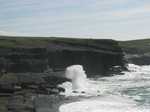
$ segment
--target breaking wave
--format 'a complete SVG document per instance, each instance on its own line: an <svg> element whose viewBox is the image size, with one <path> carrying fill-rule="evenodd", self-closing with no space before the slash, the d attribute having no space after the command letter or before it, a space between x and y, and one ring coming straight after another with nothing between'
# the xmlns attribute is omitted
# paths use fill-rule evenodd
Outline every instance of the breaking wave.
<svg viewBox="0 0 150 112"><path fill-rule="evenodd" d="M86 91L82 92L74 92L72 88L72 86L73 86L71 82L66 82L59 86L65 88L65 92L60 94L67 96L65 97L72 96L82 96L87 97L79 101L61 105L59 109L60 111L61 112L150 112L150 66L139 66L132 64L128 64L128 70L130 71L125 71L121 72L125 75L115 75L111 77L105 77L94 79L87 79L87 83L88 83Z"/></svg>

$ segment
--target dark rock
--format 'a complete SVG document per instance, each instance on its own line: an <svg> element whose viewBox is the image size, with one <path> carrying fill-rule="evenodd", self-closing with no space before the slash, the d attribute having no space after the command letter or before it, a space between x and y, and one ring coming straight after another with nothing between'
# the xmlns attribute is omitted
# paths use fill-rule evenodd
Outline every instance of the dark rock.
<svg viewBox="0 0 150 112"><path fill-rule="evenodd" d="M3 75L0 79L0 93L14 93L12 92L17 91L21 90L20 86L18 86L16 85L18 81L17 77L13 74L7 74Z"/></svg>
<svg viewBox="0 0 150 112"><path fill-rule="evenodd" d="M31 85L36 84L40 84L45 83L45 82L41 74L35 73L36 74L32 73L20 73L18 74L17 75L18 79L18 83L26 85L31 84Z"/></svg>
<svg viewBox="0 0 150 112"><path fill-rule="evenodd" d="M132 57L128 58L128 61L131 63L133 63L137 65L150 65L150 56L146 56L142 55L143 56L139 55L138 57Z"/></svg>
<svg viewBox="0 0 150 112"><path fill-rule="evenodd" d="M119 75L123 75L124 73L121 72L123 71L127 71L127 68L124 67L123 69L121 66L114 66L110 68L108 73L111 77L111 75L117 75L115 74Z"/></svg>
<svg viewBox="0 0 150 112"><path fill-rule="evenodd" d="M55 86L62 83L66 81L70 81L70 80L64 77L58 76L52 75L54 76L50 76L44 77L44 78L47 84L48 84L52 87L56 87Z"/></svg>
<svg viewBox="0 0 150 112"><path fill-rule="evenodd" d="M13 85L9 84L1 84L0 87L0 93L7 93L5 94L10 93L14 93L15 90Z"/></svg>
<svg viewBox="0 0 150 112"><path fill-rule="evenodd" d="M40 95L38 96L34 99L34 102L35 112L56 112L60 111L58 110L61 103L65 101L67 99L62 96L56 95Z"/></svg>
<svg viewBox="0 0 150 112"><path fill-rule="evenodd" d="M11 97L9 98L11 99L9 99L7 107L9 111L14 112L34 112L34 108L33 103L31 96L32 95L28 96L16 95L18 96L14 95Z"/></svg>
<svg viewBox="0 0 150 112"><path fill-rule="evenodd" d="M59 92L65 92L65 89L60 87L58 87Z"/></svg>
<svg viewBox="0 0 150 112"><path fill-rule="evenodd" d="M53 102L51 98L50 100L50 97L46 96L39 96L41 97L36 97L34 101L34 105L35 109L36 112L52 112L52 106Z"/></svg>

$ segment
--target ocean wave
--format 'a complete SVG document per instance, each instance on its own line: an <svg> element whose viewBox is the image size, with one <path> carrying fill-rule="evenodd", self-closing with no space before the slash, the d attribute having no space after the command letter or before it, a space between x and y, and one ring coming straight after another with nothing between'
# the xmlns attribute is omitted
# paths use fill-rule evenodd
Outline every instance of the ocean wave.
<svg viewBox="0 0 150 112"><path fill-rule="evenodd" d="M90 79L86 80L88 81L87 91L83 93L81 92L73 92L72 87L72 83L70 82L66 82L59 86L65 88L65 92L60 94L67 96L65 97L73 96L77 96L75 97L81 96L88 97L83 100L76 102L74 102L60 106L60 112L111 112L150 112L150 108L149 110L150 104L150 66L139 66L132 64L128 64L128 70L130 71L123 71L124 75L115 75L111 77L107 77L99 78L95 80ZM94 98L89 98L89 96L91 96Z"/></svg>

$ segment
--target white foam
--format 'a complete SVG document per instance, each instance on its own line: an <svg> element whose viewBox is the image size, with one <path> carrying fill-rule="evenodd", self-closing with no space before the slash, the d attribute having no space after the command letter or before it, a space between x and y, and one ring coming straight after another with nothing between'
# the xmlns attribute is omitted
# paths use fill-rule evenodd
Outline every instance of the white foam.
<svg viewBox="0 0 150 112"><path fill-rule="evenodd" d="M143 109L136 106L136 102L133 101L133 99L136 99L140 100L141 99L140 95L136 95L132 97L134 98L132 99L129 99L130 97L126 95L122 95L121 91L126 90L129 88L143 87L150 86L150 66L139 66L132 64L128 64L128 67L129 71L123 71L124 75L115 75L111 77L106 77L100 78L97 80L86 79L86 80L88 84L86 87L88 88L85 93L79 93L81 92L75 93L73 93L72 87L72 83L70 82L66 82L59 86L64 87L66 91L64 93L60 93L68 97L69 96L82 96L80 95L87 96L96 96L96 99L90 99L84 100L67 104L60 106L60 112L150 112L150 109L145 109L145 106Z"/></svg>
<svg viewBox="0 0 150 112"><path fill-rule="evenodd" d="M72 81L72 89L75 91L86 91L87 87L87 75L86 75L84 70L82 66L80 65L73 65L68 67L67 66L65 74L67 78L71 79Z"/></svg>
<svg viewBox="0 0 150 112"><path fill-rule="evenodd" d="M73 81L71 82L66 82L60 85L59 86L65 89L65 92L59 94L62 94L60 95L71 96L95 96L100 94L99 92L99 88L103 88L98 86L100 85L96 83L97 84L93 84L96 82L94 80L94 82L91 80L87 79L87 76L84 70L82 65L73 65L68 67L67 66L65 74L67 78L71 79ZM77 92L74 92L75 91Z"/></svg>
<svg viewBox="0 0 150 112"><path fill-rule="evenodd" d="M59 109L60 112L143 112L141 111L140 110L136 105L136 103L128 99L123 98L118 96L114 96L110 95L112 96L103 96L91 99L85 100L80 101L67 104L62 105Z"/></svg>
<svg viewBox="0 0 150 112"><path fill-rule="evenodd" d="M112 93L114 94L114 92L119 94L118 90L119 91L123 90L121 89L136 87L141 87L150 85L150 74L149 76L150 70L150 66L140 66L132 64L128 64L128 67L129 71L123 71L124 75L115 75L112 77L104 77L99 79L99 81L90 80L86 78L86 76L85 71L84 71L82 66L80 65L75 65L68 67L70 69L66 72L66 76L69 77L71 77L73 81L74 74L77 78L78 76L80 80L76 80L72 82L74 83L68 82L66 82L60 85L59 86L65 89L65 92L61 93L60 94L68 96L77 96L81 95L88 96L96 96L101 94ZM79 92L77 93L73 93L74 90L77 90L77 87ZM81 93L80 91L85 91L85 93ZM74 72L74 71L78 71L79 72ZM74 85L76 86L73 86Z"/></svg>

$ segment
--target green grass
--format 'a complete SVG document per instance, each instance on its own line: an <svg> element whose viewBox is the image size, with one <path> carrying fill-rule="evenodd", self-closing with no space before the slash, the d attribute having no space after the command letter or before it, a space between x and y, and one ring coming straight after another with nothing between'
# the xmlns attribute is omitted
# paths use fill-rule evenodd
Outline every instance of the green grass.
<svg viewBox="0 0 150 112"><path fill-rule="evenodd" d="M59 44L59 43L63 44L61 43L76 45L86 45L86 46L88 45L93 47L97 47L104 48L113 49L117 47L118 47L116 43L117 42L110 39L81 39L73 38L57 37L22 37L6 36L0 36L0 47L2 48L6 48L23 47L45 47L50 43L54 43Z"/></svg>
<svg viewBox="0 0 150 112"><path fill-rule="evenodd" d="M43 46L44 44L44 46L48 44L48 42L46 38L42 39L43 38L35 38L37 39L33 38L29 38L21 37L23 38L11 37L1 37L0 35L0 47L12 47L10 48L15 47L26 46L31 47L29 46L37 47L35 46L39 47L37 46Z"/></svg>
<svg viewBox="0 0 150 112"><path fill-rule="evenodd" d="M117 48L118 48L116 42L112 40L104 39L83 39L59 37L25 37L7 36L0 36L0 48L8 48L25 47L38 47L36 48L43 47L47 47L49 43L64 44L69 44L74 46L75 45L79 45L77 46L84 45L89 46L97 48L102 48L114 50ZM142 39L144 40L140 40L124 41L119 41L120 46L124 49L125 52L133 54L137 54L150 53L150 39Z"/></svg>

